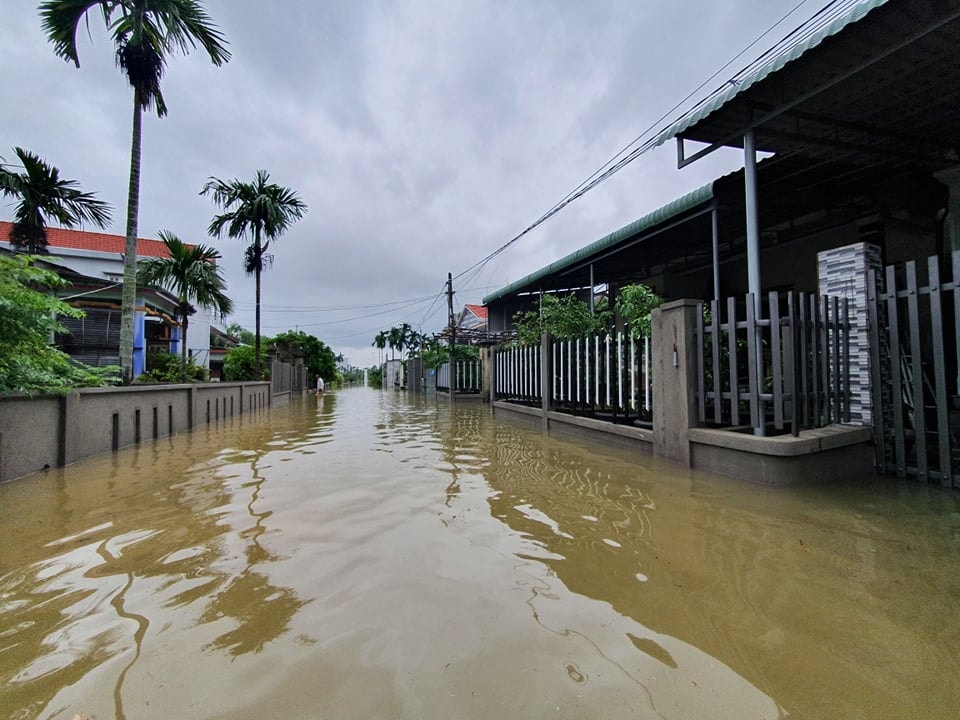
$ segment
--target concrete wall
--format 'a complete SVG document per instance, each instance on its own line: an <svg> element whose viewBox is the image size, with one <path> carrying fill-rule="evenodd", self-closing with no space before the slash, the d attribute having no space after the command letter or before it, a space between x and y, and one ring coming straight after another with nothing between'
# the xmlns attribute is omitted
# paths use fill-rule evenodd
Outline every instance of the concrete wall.
<svg viewBox="0 0 960 720"><path fill-rule="evenodd" d="M383 377L382 389L398 389L405 386L404 370L402 360L393 359L385 361Z"/></svg>
<svg viewBox="0 0 960 720"><path fill-rule="evenodd" d="M239 415L262 411L277 402L289 399L289 392L274 396L267 381L243 383L215 383L199 385L164 385L115 388L93 388L74 391L65 396L12 397L0 398L0 481L7 481L48 467L68 465L84 458L177 433Z"/></svg>
<svg viewBox="0 0 960 720"><path fill-rule="evenodd" d="M60 423L62 398L54 396L46 396L38 398L6 398L0 401L0 480L10 479L45 467L58 465L59 439L61 435Z"/></svg>

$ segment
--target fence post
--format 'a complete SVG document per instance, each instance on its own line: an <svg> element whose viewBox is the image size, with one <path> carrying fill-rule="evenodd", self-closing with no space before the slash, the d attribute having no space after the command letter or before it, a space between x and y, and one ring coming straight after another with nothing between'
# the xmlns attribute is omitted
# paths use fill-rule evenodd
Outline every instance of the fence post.
<svg viewBox="0 0 960 720"><path fill-rule="evenodd" d="M549 429L549 412L551 408L553 375L552 352L552 336L547 333L543 333L541 337L541 364L540 383L541 393L542 423L544 430Z"/></svg>
<svg viewBox="0 0 960 720"><path fill-rule="evenodd" d="M61 467L74 463L81 457L80 438L80 423L79 414L81 399L78 390L73 390L60 398L60 421L57 465Z"/></svg>
<svg viewBox="0 0 960 720"><path fill-rule="evenodd" d="M677 300L663 305L652 313L653 356L652 367L654 399L653 406L654 454L690 467L691 457L688 429L697 426L697 342L703 342L696 335L698 300Z"/></svg>
<svg viewBox="0 0 960 720"><path fill-rule="evenodd" d="M481 391L481 398L492 405L495 400L495 384L496 376L495 359L496 355L494 346L490 345L480 347L481 367L481 377L480 381Z"/></svg>

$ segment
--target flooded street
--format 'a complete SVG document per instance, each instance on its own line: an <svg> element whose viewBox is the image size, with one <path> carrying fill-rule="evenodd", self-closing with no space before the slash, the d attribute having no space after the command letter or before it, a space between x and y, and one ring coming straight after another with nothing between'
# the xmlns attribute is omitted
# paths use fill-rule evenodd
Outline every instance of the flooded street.
<svg viewBox="0 0 960 720"><path fill-rule="evenodd" d="M876 478L857 479L846 486L793 489L759 487L686 471L617 449L544 435L535 429L491 418L486 405L458 405L357 388L304 399L287 406L0 486L0 718L71 718L77 713L132 720L186 718L668 718L672 720L774 718L954 718L960 715L960 500L955 492Z"/></svg>

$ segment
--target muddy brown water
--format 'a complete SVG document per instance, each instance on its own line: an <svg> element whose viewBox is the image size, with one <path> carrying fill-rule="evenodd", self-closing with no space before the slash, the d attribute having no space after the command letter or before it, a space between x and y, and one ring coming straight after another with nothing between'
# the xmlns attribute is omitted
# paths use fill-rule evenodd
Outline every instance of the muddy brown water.
<svg viewBox="0 0 960 720"><path fill-rule="evenodd" d="M621 718L719 719L778 718L954 718L960 716L960 506L956 492L869 477L830 487L775 490L682 470L626 451L541 434L538 429L493 419L484 406L436 404L390 392L351 388L109 456L0 485L0 718L69 718L84 712L99 718Z"/></svg>

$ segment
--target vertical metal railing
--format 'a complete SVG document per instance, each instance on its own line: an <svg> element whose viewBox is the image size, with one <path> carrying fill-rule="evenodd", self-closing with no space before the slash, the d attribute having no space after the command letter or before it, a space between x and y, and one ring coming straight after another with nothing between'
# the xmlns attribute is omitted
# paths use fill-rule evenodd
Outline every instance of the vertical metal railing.
<svg viewBox="0 0 960 720"><path fill-rule="evenodd" d="M943 486L960 488L960 250L945 258L930 256L925 264L912 261L896 266L887 266L883 273L870 271L868 280L872 396L874 405L873 422L876 447L875 458L878 470L899 476L938 481ZM946 282L941 276L944 270L951 279Z"/></svg>
<svg viewBox="0 0 960 720"><path fill-rule="evenodd" d="M649 337L634 338L627 332L586 337L553 339L544 352L539 345L519 346L498 349L495 353L495 399L525 403L540 403L541 353L546 352L552 366L552 374L547 380L552 408L558 411L626 422L637 420L648 423L652 409L651 350Z"/></svg>
<svg viewBox="0 0 960 720"><path fill-rule="evenodd" d="M541 365L540 346L524 345L498 349L494 354L495 372L494 392L496 399L526 403L539 403L541 395L540 388L540 369Z"/></svg>
<svg viewBox="0 0 960 720"><path fill-rule="evenodd" d="M586 337L553 340L552 345L554 372L550 382L552 407L559 411L626 422L638 419L648 421L651 407L650 337L633 338L627 331Z"/></svg>
<svg viewBox="0 0 960 720"><path fill-rule="evenodd" d="M745 296L741 304L736 298L728 298L725 304L712 301L705 319L702 304L698 331L701 341L699 351L698 404L701 423L722 427L742 427L745 420L759 433L791 431L796 436L800 429L850 421L850 394L849 363L850 329L848 299L804 294L770 292L758 314L752 295Z"/></svg>
<svg viewBox="0 0 960 720"><path fill-rule="evenodd" d="M483 368L481 360L461 360L453 363L447 362L441 364L437 371L437 389L450 391L451 383L455 392L477 392L481 390Z"/></svg>

